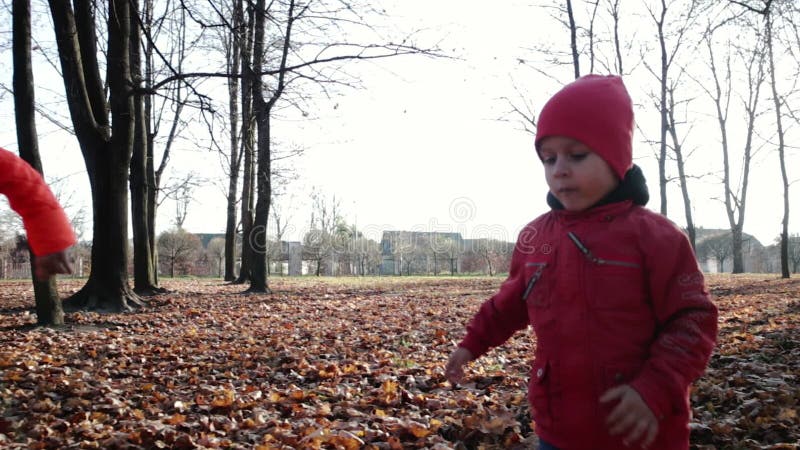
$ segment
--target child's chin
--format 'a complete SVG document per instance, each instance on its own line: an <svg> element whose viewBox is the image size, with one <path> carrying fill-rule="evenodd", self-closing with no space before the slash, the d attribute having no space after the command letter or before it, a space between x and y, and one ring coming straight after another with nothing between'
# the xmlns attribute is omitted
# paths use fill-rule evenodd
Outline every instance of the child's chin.
<svg viewBox="0 0 800 450"><path fill-rule="evenodd" d="M571 212L580 212L584 211L589 208L585 205L577 203L566 202L562 202L562 206L563 205L565 210Z"/></svg>

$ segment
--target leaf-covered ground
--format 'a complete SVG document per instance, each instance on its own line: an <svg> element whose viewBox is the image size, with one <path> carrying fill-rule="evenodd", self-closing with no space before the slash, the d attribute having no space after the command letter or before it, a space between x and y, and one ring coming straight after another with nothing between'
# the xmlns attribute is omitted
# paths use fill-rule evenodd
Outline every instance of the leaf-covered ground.
<svg viewBox="0 0 800 450"><path fill-rule="evenodd" d="M471 365L467 383L455 390L444 380L442 366L472 313L499 286L500 278L276 279L271 280L272 295L240 295L241 287L225 286L215 281L165 281L164 286L176 292L152 298L150 308L127 314L72 313L67 315L68 327L56 330L34 327L32 290L28 282L0 283L0 448L92 448L123 449L152 448L283 448L392 449L415 448L529 448L536 439L529 420L524 386L533 338L523 333ZM708 279L721 311L720 342L707 374L697 382L693 394L692 446L699 449L797 449L800 442L800 279L782 280L766 276L719 276ZM65 295L82 286L76 280L60 284Z"/></svg>

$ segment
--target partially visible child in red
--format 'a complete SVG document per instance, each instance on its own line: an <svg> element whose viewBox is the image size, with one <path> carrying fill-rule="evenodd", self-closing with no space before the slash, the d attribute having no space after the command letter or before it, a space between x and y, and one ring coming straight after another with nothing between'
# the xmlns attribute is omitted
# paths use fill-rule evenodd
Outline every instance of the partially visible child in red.
<svg viewBox="0 0 800 450"><path fill-rule="evenodd" d="M71 273L71 267L65 252L70 247L75 244L76 240L72 227L62 208L39 173L15 154L0 148L0 193L7 196L12 209L22 217L29 245L34 256L35 277L40 280L45 280L56 274L64 274Z"/></svg>
<svg viewBox="0 0 800 450"><path fill-rule="evenodd" d="M632 163L633 112L631 100L620 77L589 75L572 82L552 97L540 113L535 144L549 188L548 203L553 210L535 219L520 233L512 259L509 277L494 296L485 301L467 327L467 334L450 357L445 374L453 384L462 380L464 365L502 343L519 330L531 325L537 337L528 395L541 449L582 450L615 450L634 446L656 450L686 450L689 445L689 385L704 372L717 338L717 309L711 300L688 239L681 230L664 217L643 208L649 197L642 171Z"/></svg>

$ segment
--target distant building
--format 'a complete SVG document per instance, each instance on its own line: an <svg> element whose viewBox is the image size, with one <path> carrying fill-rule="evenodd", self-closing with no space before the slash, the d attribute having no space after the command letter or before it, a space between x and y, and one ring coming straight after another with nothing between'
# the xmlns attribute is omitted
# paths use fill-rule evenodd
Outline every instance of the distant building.
<svg viewBox="0 0 800 450"><path fill-rule="evenodd" d="M434 275L464 273L482 273L493 274L507 272L514 244L512 243L489 239L464 239L460 233L404 231L383 231L381 243L381 262L380 273L384 275Z"/></svg>
<svg viewBox="0 0 800 450"><path fill-rule="evenodd" d="M733 251L731 231L727 229L712 229L696 228L696 255L702 271L709 273L718 273L731 272L733 268ZM742 239L742 247L744 272L753 272L758 273L771 272L770 253L755 237L743 232Z"/></svg>
<svg viewBox="0 0 800 450"><path fill-rule="evenodd" d="M303 270L304 266L302 259L302 243L293 241L281 241L279 247L281 251L277 251L278 247L276 242L270 242L270 249L273 250L270 259L270 273L275 273L283 275L296 276L302 275L308 272ZM225 234L221 233L194 233L199 237L204 249L208 249L208 244L215 238L225 239ZM236 270L238 271L242 260L237 255L236 266ZM237 235L237 246L241 246L241 235Z"/></svg>

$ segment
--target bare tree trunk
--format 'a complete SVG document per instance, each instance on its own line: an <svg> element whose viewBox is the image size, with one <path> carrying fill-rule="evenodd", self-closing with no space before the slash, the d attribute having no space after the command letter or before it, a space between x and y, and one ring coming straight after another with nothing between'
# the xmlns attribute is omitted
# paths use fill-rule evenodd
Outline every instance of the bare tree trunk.
<svg viewBox="0 0 800 450"><path fill-rule="evenodd" d="M253 92L254 112L258 126L257 165L257 197L253 230L247 241L251 244L252 258L251 282L248 292L270 292L267 283L266 253L267 237L267 224L272 193L271 176L271 150L270 121L273 107L282 94L285 84L285 73L288 54L291 41L292 26L294 21L294 0L289 0L286 28L283 43L281 61L277 84L269 100L265 102L261 75L265 25L265 0L258 0L256 4L256 27L254 45L254 67L257 73L254 79Z"/></svg>
<svg viewBox="0 0 800 450"><path fill-rule="evenodd" d="M155 56L158 51L153 40L152 28L159 21L153 17L153 0L144 0L144 8L142 22L142 31L147 37L143 59L145 63L144 84L148 94L144 96L144 125L147 141L145 161L146 179L148 188L147 203L147 218L151 257L153 268L153 291L159 293L167 292L158 286L158 250L156 232L156 222L161 192L161 182L169 160L172 146L178 134L178 127L183 109L186 102L183 97L183 80L177 80L170 92L173 112L169 131L161 156L160 162L156 165L155 159L156 137L160 128L161 114L154 115L153 94L155 68L154 63ZM186 8L180 8L179 18L175 20L178 28L178 36L174 42L178 48L170 50L171 55L177 55L178 63L171 63L172 69L180 73L186 56Z"/></svg>
<svg viewBox="0 0 800 450"><path fill-rule="evenodd" d="M592 15L589 24L588 36L589 40L589 46L590 66L589 73L594 73L594 68L596 56L595 55L595 41L594 28L595 20L597 15L597 11L599 7L600 0L595 0L592 11Z"/></svg>
<svg viewBox="0 0 800 450"><path fill-rule="evenodd" d="M130 46L131 70L132 78L138 90L134 94L135 127L133 149L130 167L130 184L134 263L134 291L140 295L152 295L159 292L155 279L155 264L152 253L152 246L150 242L149 217L150 206L148 202L150 188L147 178L147 157L150 152L147 147L148 143L143 94L140 89L142 85L141 56L141 29L137 22L131 25ZM138 15L138 0L131 0L131 15Z"/></svg>
<svg viewBox="0 0 800 450"><path fill-rule="evenodd" d="M150 256L153 266L152 278L154 286L158 286L159 269L158 262L158 250L156 232L156 214L158 190L160 181L157 177L154 160L154 134L151 128L152 108L152 95L145 95L143 99L144 103L144 131L146 139L145 172L147 187L146 209L147 220L148 242L150 246ZM144 57L145 66L144 81L145 88L149 90L153 85L153 56L154 50L152 42L148 39ZM144 32L150 37L153 20L153 0L145 0L143 18Z"/></svg>
<svg viewBox="0 0 800 450"><path fill-rule="evenodd" d="M688 180L685 171L685 163L682 150L682 145L677 134L677 125L674 113L675 108L674 89L674 85L669 91L669 100L670 104L669 111L669 130L673 145L673 153L675 154L678 170L680 184L684 205L684 209L687 226L687 232L692 248L696 250L696 231L693 219L690 195L689 197Z"/></svg>
<svg viewBox="0 0 800 450"><path fill-rule="evenodd" d="M616 54L616 66L617 74L623 75L623 61L622 57L619 33L619 0L610 0L610 12L613 19L613 32L614 46Z"/></svg>
<svg viewBox="0 0 800 450"><path fill-rule="evenodd" d="M239 136L238 114L239 82L237 77L232 77L228 79L229 97L229 115L231 135L230 142L230 168L227 198L226 230L225 237L225 268L224 281L235 281L235 243L237 219L236 207L237 199L238 182L241 159ZM238 75L241 71L241 51L242 45L246 38L246 33L241 29L244 25L243 10L243 0L234 0L233 26L228 54L228 68L230 73Z"/></svg>
<svg viewBox="0 0 800 450"><path fill-rule="evenodd" d="M766 36L770 76L770 82L775 110L778 141L778 151L783 185L784 209L784 213L782 221L782 229L780 239L781 268L782 278L790 278L788 251L789 239L788 227L789 217L789 184L787 170L785 160L785 133L782 122L781 101L777 88L777 84L775 72L773 41L773 17L770 0L765 10L766 30Z"/></svg>
<svg viewBox="0 0 800 450"><path fill-rule="evenodd" d="M69 3L56 0L49 1L56 34L66 93L75 131L79 141L89 176L92 195L94 221L92 255L92 271L86 285L70 299L71 307L118 311L125 310L144 303L128 286L127 260L128 252L128 207L127 182L133 143L134 111L131 87L129 43L130 29L129 5L127 0L110 0L108 23L107 76L111 117L110 125L104 95L104 88L100 80L95 39L94 19L89 2L77 1L75 15Z"/></svg>
<svg viewBox="0 0 800 450"><path fill-rule="evenodd" d="M567 11L570 31L570 44L572 56L574 73L575 80L580 77L580 67L579 54L577 46L577 32L573 9L571 0L566 0Z"/></svg>
<svg viewBox="0 0 800 450"><path fill-rule="evenodd" d="M241 136L243 148L243 173L241 203L241 215L242 233L240 274L234 283L243 284L250 281L250 269L252 256L248 241L250 233L252 232L254 207L254 162L255 132L253 108L253 86L254 82L253 55L253 39L255 27L255 15L253 6L249 6L246 30L247 39L241 49L242 90L242 129Z"/></svg>
<svg viewBox="0 0 800 450"><path fill-rule="evenodd" d="M667 176L666 178L667 147L666 143L668 127L667 95L668 73L668 59L664 31L664 27L667 8L665 0L661 0L662 8L660 18L657 22L659 43L661 52L660 83L660 106L659 110L661 119L660 138L660 145L658 157L659 175L660 211L661 215L667 215Z"/></svg>
<svg viewBox="0 0 800 450"><path fill-rule="evenodd" d="M38 141L35 120L35 103L34 82L31 59L31 15L30 0L14 0L12 8L13 28L13 84L16 120L16 128L20 157L42 174L43 172L38 146ZM51 277L45 281L37 280L34 274L33 279L34 293L37 317L37 324L45 326L58 326L64 324L64 314L61 301L58 294L56 284L56 277ZM35 273L33 264L35 257L31 252L31 274Z"/></svg>

